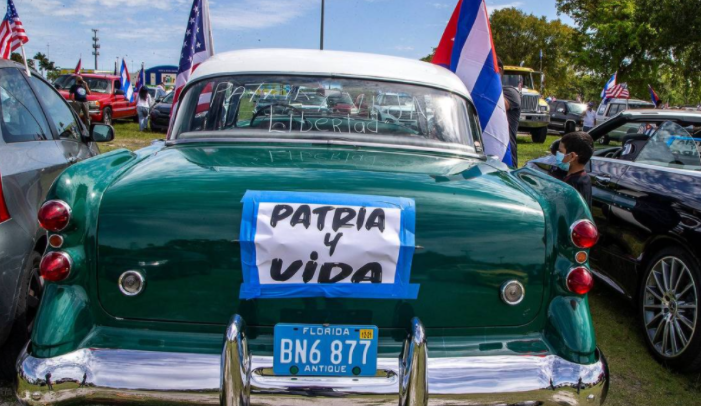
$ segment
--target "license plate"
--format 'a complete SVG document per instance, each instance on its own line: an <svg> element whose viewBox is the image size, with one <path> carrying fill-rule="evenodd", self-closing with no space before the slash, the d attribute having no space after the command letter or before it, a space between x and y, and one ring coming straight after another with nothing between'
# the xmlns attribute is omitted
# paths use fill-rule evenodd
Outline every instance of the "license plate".
<svg viewBox="0 0 701 406"><path fill-rule="evenodd" d="M378 329L374 326L326 325L276 324L274 331L274 359L273 372L277 375L318 376L375 376L377 367Z"/></svg>

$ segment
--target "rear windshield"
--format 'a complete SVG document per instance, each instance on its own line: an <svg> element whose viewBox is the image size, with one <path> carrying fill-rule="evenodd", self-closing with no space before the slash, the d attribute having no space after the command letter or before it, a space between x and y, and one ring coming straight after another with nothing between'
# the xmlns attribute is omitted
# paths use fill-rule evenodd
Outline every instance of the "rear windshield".
<svg viewBox="0 0 701 406"><path fill-rule="evenodd" d="M465 99L450 92L416 85L392 83L374 80L289 76L227 76L198 82L186 92L176 118L175 138L187 138L238 137L286 133L293 137L316 138L382 137L384 141L401 143L408 140L450 143L479 148L479 129L474 128L476 122L474 109ZM353 109L339 110L329 106L328 99L341 96L346 101L356 101Z"/></svg>

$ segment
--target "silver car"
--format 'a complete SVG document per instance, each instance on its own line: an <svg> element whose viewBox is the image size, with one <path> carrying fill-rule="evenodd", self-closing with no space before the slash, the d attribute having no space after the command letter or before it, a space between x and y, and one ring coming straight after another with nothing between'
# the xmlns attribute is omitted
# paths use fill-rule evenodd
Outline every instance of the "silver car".
<svg viewBox="0 0 701 406"><path fill-rule="evenodd" d="M0 60L0 378L11 378L15 373L15 362L18 354L29 338L34 317L40 301L43 285L38 271L40 259L47 245L46 232L40 228L37 219L37 212L55 178L67 167L99 153L94 141L98 141L80 121L74 111L51 85L35 72L28 78L23 66L9 60ZM99 125L95 127L102 135L99 140L106 141L114 137L111 127Z"/></svg>

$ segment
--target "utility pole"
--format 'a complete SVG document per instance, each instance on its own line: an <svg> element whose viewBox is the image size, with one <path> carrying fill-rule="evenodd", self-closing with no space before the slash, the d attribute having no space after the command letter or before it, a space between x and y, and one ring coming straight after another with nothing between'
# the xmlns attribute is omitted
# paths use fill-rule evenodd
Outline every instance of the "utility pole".
<svg viewBox="0 0 701 406"><path fill-rule="evenodd" d="M325 8L325 0L321 0L321 18L320 39L320 50L324 50L324 28Z"/></svg>
<svg viewBox="0 0 701 406"><path fill-rule="evenodd" d="M94 55L94 68L96 72L98 69L98 58L100 54L99 49L100 47L98 33L99 29L92 29L93 33L93 37L92 38L93 44L92 46L93 50L92 54Z"/></svg>

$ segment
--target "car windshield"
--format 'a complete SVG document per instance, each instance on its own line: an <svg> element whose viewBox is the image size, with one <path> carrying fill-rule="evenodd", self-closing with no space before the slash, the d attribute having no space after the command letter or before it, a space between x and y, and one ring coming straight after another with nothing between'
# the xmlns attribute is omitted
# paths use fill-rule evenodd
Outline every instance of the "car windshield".
<svg viewBox="0 0 701 406"><path fill-rule="evenodd" d="M386 142L406 143L436 142L458 144L481 150L476 122L474 109L465 99L450 92L421 86L360 79L333 79L318 77L279 76L227 76L198 82L186 92L176 118L176 138L241 137L259 135L276 135L287 133L292 137L308 138L371 139L378 142L378 137ZM337 95L340 91L361 103L351 111L322 108L309 109L307 105L326 102L326 93ZM304 87L315 88L315 92L296 94L296 90ZM265 89L276 89L277 95L265 97Z"/></svg>
<svg viewBox="0 0 701 406"><path fill-rule="evenodd" d="M658 166L701 171L701 138L693 137L688 129L674 122L664 122L657 130L645 145L635 161L637 163L643 163Z"/></svg>
<svg viewBox="0 0 701 406"><path fill-rule="evenodd" d="M587 109L587 105L582 103L569 103L567 104L568 108L568 111L573 114L583 114L585 113Z"/></svg>
<svg viewBox="0 0 701 406"><path fill-rule="evenodd" d="M101 93L111 93L110 81L106 79L102 78L87 77L83 76L83 79L87 82L88 86L92 92ZM76 75L65 75L58 78L54 83L54 85L61 89L69 90L75 83Z"/></svg>
<svg viewBox="0 0 701 406"><path fill-rule="evenodd" d="M502 85L504 86L519 87L520 84L523 87L533 89L533 82L531 76L529 72L507 72L502 77Z"/></svg>

